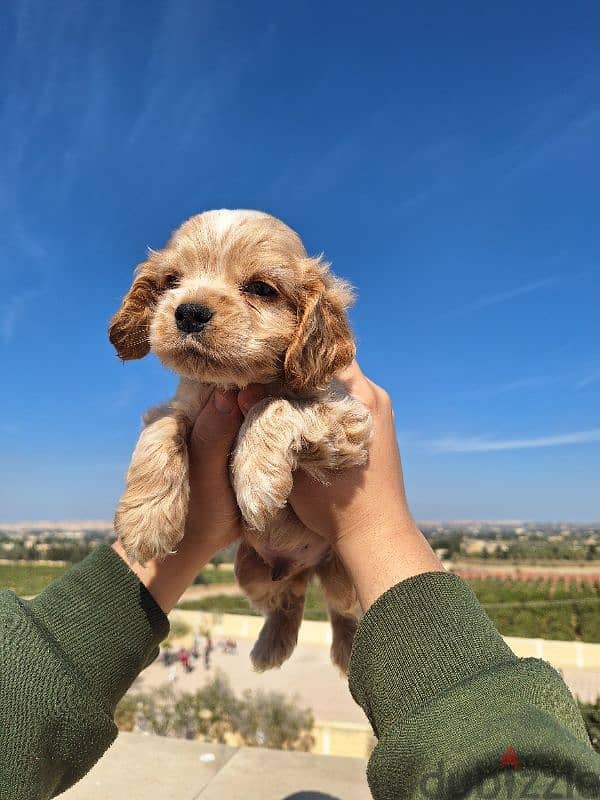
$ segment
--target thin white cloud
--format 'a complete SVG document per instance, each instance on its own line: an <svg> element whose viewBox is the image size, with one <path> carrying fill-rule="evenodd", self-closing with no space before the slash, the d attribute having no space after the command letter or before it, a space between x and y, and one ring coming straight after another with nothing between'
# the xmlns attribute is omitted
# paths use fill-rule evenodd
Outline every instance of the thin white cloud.
<svg viewBox="0 0 600 800"><path fill-rule="evenodd" d="M7 298L0 308L0 340L4 345L8 345L14 337L18 323L27 309L28 304L38 296L40 290L34 289L29 289L11 296Z"/></svg>
<svg viewBox="0 0 600 800"><path fill-rule="evenodd" d="M590 430L530 438L499 439L487 437L472 437L450 436L435 440L430 443L432 448L438 452L460 452L465 453L502 451L538 448L595 443L600 443L600 428L590 429Z"/></svg>
<svg viewBox="0 0 600 800"><path fill-rule="evenodd" d="M592 371L579 380L576 384L575 387L576 390L580 390L584 389L593 384L600 381L600 368Z"/></svg>
<svg viewBox="0 0 600 800"><path fill-rule="evenodd" d="M477 310L506 302L521 296L526 295L555 284L560 279L555 275L537 281L521 285L506 291L490 295L483 296L466 306L464 310Z"/></svg>
<svg viewBox="0 0 600 800"><path fill-rule="evenodd" d="M163 12L154 32L147 44L149 54L143 88L139 96L139 106L134 108L130 128L125 138L125 146L134 149L145 139L150 131L154 136L168 128L171 148L197 148L218 126L219 115L232 103L261 44L254 42L252 47L221 54L217 58L190 69L188 62L181 59L180 53L203 52L205 41L208 47L220 22L220 7L212 0L199 4L191 0L163 3ZM175 76L178 84L177 96L173 97L172 84ZM170 71L165 69L165 63L171 67ZM272 35L265 31L265 37Z"/></svg>
<svg viewBox="0 0 600 800"><path fill-rule="evenodd" d="M549 158L556 158L556 150L572 151L582 139L593 142L594 131L600 122L600 112L595 108L588 108L582 113L578 113L571 119L565 122L561 121L560 125L534 144L531 148L513 167L509 174L513 174L523 170L538 166Z"/></svg>
<svg viewBox="0 0 600 800"><path fill-rule="evenodd" d="M539 387L557 380L556 376L533 376L531 377L518 379L513 381L498 385L489 390L489 395L497 395Z"/></svg>
<svg viewBox="0 0 600 800"><path fill-rule="evenodd" d="M557 275L551 275L539 280L520 285L504 291L489 295L484 295L461 307L450 311L442 315L441 319L446 319L509 302L517 298L528 295L554 285L561 280L561 276Z"/></svg>

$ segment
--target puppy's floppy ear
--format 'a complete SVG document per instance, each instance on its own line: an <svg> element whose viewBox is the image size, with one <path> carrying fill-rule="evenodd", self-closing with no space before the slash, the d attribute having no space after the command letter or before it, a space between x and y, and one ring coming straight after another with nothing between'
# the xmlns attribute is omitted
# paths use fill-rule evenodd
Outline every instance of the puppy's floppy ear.
<svg viewBox="0 0 600 800"><path fill-rule="evenodd" d="M352 290L347 283L328 274L327 265L316 259L311 262L311 272L300 309L300 316L297 328L286 353L284 364L284 376L286 385L294 391L302 392L323 389L336 372L350 364L355 356L355 343L346 315L346 310L353 300Z"/></svg>
<svg viewBox="0 0 600 800"><path fill-rule="evenodd" d="M136 275L131 287L125 296L119 309L112 318L109 327L109 338L116 350L119 357L124 360L138 359L144 357L150 350L149 332L151 320L155 305L160 289L158 278L149 260L139 265L136 269Z"/></svg>

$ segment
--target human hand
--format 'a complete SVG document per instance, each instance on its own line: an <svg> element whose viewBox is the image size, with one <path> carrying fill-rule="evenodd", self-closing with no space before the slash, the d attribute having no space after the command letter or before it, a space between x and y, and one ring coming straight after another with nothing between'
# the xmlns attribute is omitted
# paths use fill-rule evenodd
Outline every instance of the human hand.
<svg viewBox="0 0 600 800"><path fill-rule="evenodd" d="M229 477L229 462L230 454L243 419L237 400L237 391L222 392L215 390L198 416L190 435L189 446L189 466L190 498L187 517L185 539L192 540L200 539L205 543L210 542L216 552L230 544L241 535L241 519Z"/></svg>
<svg viewBox="0 0 600 800"><path fill-rule="evenodd" d="M295 512L305 525L332 542L355 583L361 605L365 611L382 593L403 579L425 572L443 570L442 565L412 518L406 499L400 455L396 437L394 416L390 397L384 390L364 376L355 362L337 377L350 394L360 399L370 410L373 421L373 433L369 448L369 459L366 465L331 475L331 482L323 486L300 469L296 475L290 501Z"/></svg>
<svg viewBox="0 0 600 800"><path fill-rule="evenodd" d="M215 390L198 416L191 432L189 446L190 498L185 533L175 552L161 560L152 559L143 566L136 563L131 566L165 612L170 611L198 573L219 550L235 541L241 534L240 516L230 482L228 469L229 455L243 418L234 391L220 392ZM112 546L123 559L128 560L119 542Z"/></svg>
<svg viewBox="0 0 600 800"><path fill-rule="evenodd" d="M328 484L321 483L302 470L297 472L290 502L296 513L305 525L338 546L342 540L364 535L364 531L395 526L401 521L406 524L413 524L406 500L400 456L397 441L391 399L385 390L368 379L355 361L350 367L336 376L348 393L357 398L370 410L373 424L373 435L369 447L369 459L366 465L330 474Z"/></svg>

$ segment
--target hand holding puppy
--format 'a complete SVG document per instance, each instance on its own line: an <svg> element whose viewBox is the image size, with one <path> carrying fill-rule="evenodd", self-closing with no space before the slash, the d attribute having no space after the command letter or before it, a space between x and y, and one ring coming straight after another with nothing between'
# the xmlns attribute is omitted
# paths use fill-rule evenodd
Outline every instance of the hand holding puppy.
<svg viewBox="0 0 600 800"><path fill-rule="evenodd" d="M394 415L390 398L386 391L368 379L355 361L347 370L337 376L349 394L359 399L370 411L373 424L368 463L332 474L327 484L320 483L301 470L297 471L289 501L296 514L305 526L331 541L356 586L361 607L365 611L386 590L405 578L425 572L443 570L442 565L412 518L406 499L400 454L396 437Z"/></svg>

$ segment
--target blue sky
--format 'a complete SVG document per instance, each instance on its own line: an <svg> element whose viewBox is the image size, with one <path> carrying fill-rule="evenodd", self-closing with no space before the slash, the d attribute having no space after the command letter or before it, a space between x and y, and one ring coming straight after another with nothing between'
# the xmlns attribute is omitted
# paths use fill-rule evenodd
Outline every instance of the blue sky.
<svg viewBox="0 0 600 800"><path fill-rule="evenodd" d="M2 361L0 519L111 517L144 408L168 396L176 380L152 358L121 365L107 341L106 326L147 246L160 247L184 217L212 207L267 209L298 229L311 253L324 251L336 270L356 285L359 299L352 315L363 369L393 394L411 504L419 518L519 518L587 520L600 518L600 47L600 9L596 2L460 3L222 2L179 0L133 4L71 0L59 3L13 0L0 11L0 353Z"/></svg>

